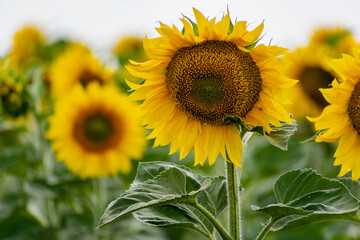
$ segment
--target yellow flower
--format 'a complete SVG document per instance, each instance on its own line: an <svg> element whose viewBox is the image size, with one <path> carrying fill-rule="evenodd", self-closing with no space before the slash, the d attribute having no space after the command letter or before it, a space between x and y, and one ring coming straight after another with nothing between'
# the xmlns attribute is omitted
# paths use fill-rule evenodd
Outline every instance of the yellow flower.
<svg viewBox="0 0 360 240"><path fill-rule="evenodd" d="M330 58L324 48L311 46L300 48L293 52L286 55L285 58L290 63L286 68L286 74L291 78L300 80L297 84L288 90L287 94L292 103L297 103L289 106L289 111L294 114L294 118L299 120L308 115L313 116L319 116L324 107L328 105L326 101L319 90L319 88L327 88L335 78L335 75L332 70L328 67L327 62Z"/></svg>
<svg viewBox="0 0 360 240"><path fill-rule="evenodd" d="M327 130L315 139L319 142L339 142L337 149L334 156L336 159L334 165L341 165L340 177L352 170L352 179L356 180L360 178L360 81L360 46L355 51L354 57L344 54L342 59L331 60L330 65L335 72L341 77L341 83L335 79L332 84L332 88L326 89L322 89L321 91L325 98L330 103L318 118L309 118L309 120L314 121L316 130Z"/></svg>
<svg viewBox="0 0 360 240"><path fill-rule="evenodd" d="M70 90L78 83L85 87L91 82L97 82L101 85L104 85L108 83L112 80L112 73L100 64L99 60L95 58L89 49L84 46L80 44L73 44L66 49L64 53L57 58L52 65L49 71L49 80L52 91L55 97L58 98L66 94Z"/></svg>
<svg viewBox="0 0 360 240"><path fill-rule="evenodd" d="M110 85L102 87L97 83L90 83L86 89L77 84L70 92L56 103L54 115L50 117L49 122L50 126L46 136L53 141L52 147L57 153L58 160L63 161L72 172L82 178L107 176L116 174L120 171L127 174L131 169L131 163L130 158L140 159L145 145L145 134L143 129L140 124L140 115L136 105L128 100L125 95L118 92L117 88Z"/></svg>
<svg viewBox="0 0 360 240"><path fill-rule="evenodd" d="M121 71L121 75L122 79L126 79L132 82L138 83L143 79L135 77L128 72L128 71L124 66L129 63L129 59L131 59L139 62L143 62L149 60L149 57L147 56L143 47L143 39L141 39L137 37L127 37L123 38L119 41L114 49L114 52L118 59L120 65Z"/></svg>
<svg viewBox="0 0 360 240"><path fill-rule="evenodd" d="M318 47L325 48L327 52L327 55L332 56L330 57L336 58L341 57L341 54L344 53L350 54L352 49L356 44L356 42L352 35L352 33L344 28L340 27L323 27L325 28L320 28L314 32L310 44L314 45L317 49Z"/></svg>
<svg viewBox="0 0 360 240"><path fill-rule="evenodd" d="M281 61L277 56L286 52L282 47L260 45L252 49L248 47L256 42L263 29L263 23L251 31L246 31L246 21L237 22L232 26L228 13L219 23L215 19L207 20L198 10L194 9L197 25L186 18L180 20L185 25L183 34L174 25L172 28L162 23L157 30L161 37L144 40L144 47L151 60L144 63L137 63L132 61L128 68L129 72L138 77L146 79L145 83L141 85L128 82L129 86L136 90L129 97L135 100L145 100L141 107L145 115L143 123L149 129L154 129L148 138L156 138L154 146L171 144L170 155L180 149L180 159L184 158L192 148L195 153L195 164L204 164L208 156L210 165L214 163L219 153L225 158L225 148L231 160L236 166L241 167L242 142L237 126L223 121L226 116L240 116L248 126L263 126L266 132L271 132L270 124L281 127L280 121L291 124L290 116L280 103L286 101L283 93L283 89L292 85L293 81L280 74L278 70Z"/></svg>
<svg viewBox="0 0 360 240"><path fill-rule="evenodd" d="M136 60L136 55L140 55L144 52L143 45L143 40L137 37L126 37L124 38L123 38L119 41L114 49L114 51L115 55L126 58L134 58L134 54ZM141 59L138 60L141 61Z"/></svg>
<svg viewBox="0 0 360 240"><path fill-rule="evenodd" d="M16 33L13 38L13 46L11 52L9 56L9 63L11 67L16 67L28 61L44 43L44 38L41 32L35 28L30 26L28 26L23 28Z"/></svg>

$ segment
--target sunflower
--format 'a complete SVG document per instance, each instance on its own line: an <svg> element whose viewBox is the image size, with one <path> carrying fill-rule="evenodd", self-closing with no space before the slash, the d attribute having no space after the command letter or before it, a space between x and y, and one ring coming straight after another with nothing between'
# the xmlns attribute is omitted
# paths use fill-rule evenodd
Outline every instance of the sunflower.
<svg viewBox="0 0 360 240"><path fill-rule="evenodd" d="M52 147L57 153L58 160L63 161L73 173L83 178L113 175L119 172L128 173L131 169L131 165L130 158L140 159L145 143L145 134L140 122L139 113L136 105L131 102L112 85L101 87L98 83L94 82L89 84L85 90L79 83L65 96L56 103L54 115L50 117L49 122L50 127L47 133L47 138L53 140Z"/></svg>
<svg viewBox="0 0 360 240"><path fill-rule="evenodd" d="M291 124L291 119L287 111L282 107L281 102L286 102L283 92L285 88L291 86L295 82L280 74L278 68L281 64L281 60L277 56L286 52L282 47L259 45L253 48L263 28L263 23L251 31L246 31L246 21L237 22L233 25L230 20L228 12L219 23L215 19L207 20L198 10L194 9L197 25L185 17L181 20L184 25L183 33L174 26L172 28L162 23L157 30L161 37L144 40L144 47L151 60L144 63L137 63L132 61L128 68L129 72L135 76L146 79L145 83L141 85L128 82L129 86L136 90L129 96L134 100L145 100L141 106L145 116L143 122L153 132L147 137L155 139L154 146L171 144L170 155L180 149L180 159L184 158L193 148L195 155L195 165L199 164L203 165L208 156L210 166L214 163L219 153L225 158L227 152L230 159L236 166L241 167L242 140L236 125L223 121L228 116L239 116L248 126L262 126L267 133L271 131L270 125L281 126L281 121Z"/></svg>
<svg viewBox="0 0 360 240"><path fill-rule="evenodd" d="M44 38L42 34L39 30L31 26L27 26L16 32L13 38L13 46L9 56L9 63L11 67L17 67L25 63L37 52L40 47L44 45Z"/></svg>
<svg viewBox="0 0 360 240"><path fill-rule="evenodd" d="M120 60L123 59L127 61L129 58L136 59L139 61L143 61L147 60L146 54L145 54L143 46L143 39L142 39L138 37L123 37L117 44L114 49L114 54L119 57Z"/></svg>
<svg viewBox="0 0 360 240"><path fill-rule="evenodd" d="M298 79L299 81L296 85L289 89L288 94L290 101L298 104L294 104L289 107L290 112L294 114L295 119L299 120L304 118L308 115L313 116L319 116L321 112L328 104L319 90L319 88L327 88L335 78L335 73L331 70L327 64L327 62L330 58L327 53L329 53L323 48L310 45L306 47L299 48L295 51L286 55L285 59L291 63L287 66L285 71L288 76L294 79Z"/></svg>
<svg viewBox="0 0 360 240"><path fill-rule="evenodd" d="M343 27L324 27L316 30L313 34L311 39L310 44L316 47L322 47L326 48L327 54L332 57L337 58L341 57L341 53L350 54L353 46L357 44L351 32Z"/></svg>
<svg viewBox="0 0 360 240"><path fill-rule="evenodd" d="M122 80L126 79L132 82L136 82L137 83L141 81L143 79L135 77L130 74L124 66L128 64L130 59L141 62L149 60L149 57L147 56L143 47L143 39L136 37L124 37L119 41L114 49L114 53L117 57L118 61L120 65L121 73Z"/></svg>
<svg viewBox="0 0 360 240"><path fill-rule="evenodd" d="M49 76L49 82L53 93L56 98L58 98L64 95L70 90L78 83L85 87L91 82L97 82L101 85L104 85L108 83L112 80L112 73L110 71L100 64L99 60L95 58L89 49L84 46L80 44L73 44L66 49L64 53L59 56L54 62L50 68L48 78Z"/></svg>
<svg viewBox="0 0 360 240"><path fill-rule="evenodd" d="M327 130L316 138L316 142L339 142L337 149L334 155L336 159L334 165L341 165L340 177L352 170L352 179L356 180L360 178L360 81L360 46L354 52L354 57L344 54L342 59L331 60L330 65L342 79L341 83L335 79L332 84L332 88L320 90L330 105L325 108L321 115L317 118L309 118L309 120L314 121L316 130Z"/></svg>

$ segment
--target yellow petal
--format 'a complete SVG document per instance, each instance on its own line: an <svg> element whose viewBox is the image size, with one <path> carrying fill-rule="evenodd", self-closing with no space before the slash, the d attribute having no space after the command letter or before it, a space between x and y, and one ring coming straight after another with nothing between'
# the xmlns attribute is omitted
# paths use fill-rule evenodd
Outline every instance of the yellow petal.
<svg viewBox="0 0 360 240"><path fill-rule="evenodd" d="M238 130L235 125L231 125L227 128L226 145L226 149L228 153L230 159L233 164L240 168L241 168L241 161L242 147L242 143L239 131Z"/></svg>

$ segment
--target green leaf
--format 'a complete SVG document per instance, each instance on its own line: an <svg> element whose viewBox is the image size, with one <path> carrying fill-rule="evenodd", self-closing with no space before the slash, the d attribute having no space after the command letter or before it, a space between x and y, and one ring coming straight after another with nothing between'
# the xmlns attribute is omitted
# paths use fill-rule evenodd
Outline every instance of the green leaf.
<svg viewBox="0 0 360 240"><path fill-rule="evenodd" d="M195 229L209 238L214 234L214 228L208 219L198 210L191 205L196 202L201 205L214 216L219 216L227 206L226 187L225 179L222 177L213 178L200 176L186 167L177 165L169 162L150 162L139 164L136 177L130 188L116 200L109 204L99 224L100 227L119 219L131 213L135 216L137 220L149 225L161 227L183 227Z"/></svg>
<svg viewBox="0 0 360 240"><path fill-rule="evenodd" d="M187 187L191 187L187 190L190 191L195 187L202 185L206 180L211 179L212 181L210 186L204 191L200 192L197 198L199 204L201 205L214 216L216 217L220 216L222 212L226 209L227 205L227 198L226 181L225 177L221 176L213 178L205 177L199 175L192 171L188 168L184 166L175 164L170 162L151 162L147 163L140 163L138 167L138 171L134 181L134 185L148 180L153 179L160 175L162 172L172 168L175 168L179 170L184 174L190 178L195 185L187 185Z"/></svg>
<svg viewBox="0 0 360 240"><path fill-rule="evenodd" d="M297 129L295 120L292 120L293 124L282 123L282 126L280 127L271 126L272 131L268 134L264 131L263 127L259 127L259 126L255 127L250 131L255 132L265 136L268 141L273 145L283 150L287 150L288 146L288 142L290 138L295 132Z"/></svg>
<svg viewBox="0 0 360 240"><path fill-rule="evenodd" d="M141 162L138 167L137 172L137 174L133 183L134 184L138 184L157 177L166 170L175 168L179 170L184 174L189 177L198 184L201 185L207 178L199 175L192 171L188 168L184 166L175 164L170 162L159 162L153 161L155 162Z"/></svg>
<svg viewBox="0 0 360 240"><path fill-rule="evenodd" d="M291 171L279 177L274 186L274 192L278 203L269 205L261 208L257 207L253 207L254 210L265 212L271 216L273 220L278 221L271 230L275 231L307 224L315 222L335 220L350 220L360 222L360 218L358 212L360 205L359 201L341 181L324 177L309 169L297 170ZM347 179L343 181L349 183Z"/></svg>
<svg viewBox="0 0 360 240"><path fill-rule="evenodd" d="M220 176L222 177L217 177L213 179L211 184L209 188L208 188L204 191L200 192L197 198L198 202L214 216L219 217L226 208L228 203L227 200L227 194L226 181L225 177Z"/></svg>
<svg viewBox="0 0 360 240"><path fill-rule="evenodd" d="M190 204L197 194L201 191L210 186L211 181L206 181L203 186L199 186L196 190L190 192L186 190L186 185L191 182L191 179L187 178L181 171L175 168L171 168L163 172L157 177L155 179L151 179L139 184L134 184L123 194L116 200L111 203L107 208L100 222L100 226L107 224L130 213L149 207L154 207L169 204L182 202Z"/></svg>
<svg viewBox="0 0 360 240"><path fill-rule="evenodd" d="M148 225L159 227L172 227L189 228L193 229L210 238L211 235L213 235L214 231L213 227L208 219L201 213L195 208L190 205L180 204L174 204L170 205L167 205L149 208L138 211L133 214L137 220L144 223Z"/></svg>
<svg viewBox="0 0 360 240"><path fill-rule="evenodd" d="M338 178L337 180L344 184L353 196L359 201L360 201L360 181L352 181L352 179L350 178Z"/></svg>
<svg viewBox="0 0 360 240"><path fill-rule="evenodd" d="M179 204L173 204L171 205L161 206L153 208L149 208L133 213L137 220L149 225L160 227L184 227L191 228L200 232L205 235L212 234L209 230L213 229L208 219L200 212L195 208L189 205ZM213 216L217 217L227 208L227 202L226 183L224 177L214 178L209 188L199 193L197 198L200 205L201 205L210 212Z"/></svg>
<svg viewBox="0 0 360 240"><path fill-rule="evenodd" d="M271 204L269 205L261 208L257 206L251 206L252 210L258 211L262 211L267 213L271 216L276 219L280 219L286 217L290 215L305 215L310 213L313 211L306 210L299 208L288 206L284 204Z"/></svg>

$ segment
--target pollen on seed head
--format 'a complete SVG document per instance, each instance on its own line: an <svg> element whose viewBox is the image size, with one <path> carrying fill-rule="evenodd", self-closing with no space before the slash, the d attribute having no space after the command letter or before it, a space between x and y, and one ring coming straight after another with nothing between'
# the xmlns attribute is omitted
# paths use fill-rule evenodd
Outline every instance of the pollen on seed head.
<svg viewBox="0 0 360 240"><path fill-rule="evenodd" d="M208 40L190 47L179 48L172 58L166 69L166 80L167 86L171 93L173 100L178 103L179 108L188 115L204 123L215 125L227 125L223 120L227 116L234 115L244 118L258 100L262 82L259 69L249 53L241 50L232 42L215 40Z"/></svg>

